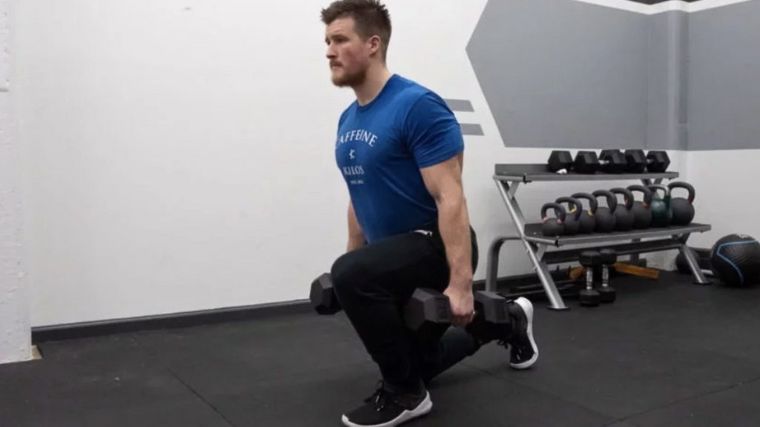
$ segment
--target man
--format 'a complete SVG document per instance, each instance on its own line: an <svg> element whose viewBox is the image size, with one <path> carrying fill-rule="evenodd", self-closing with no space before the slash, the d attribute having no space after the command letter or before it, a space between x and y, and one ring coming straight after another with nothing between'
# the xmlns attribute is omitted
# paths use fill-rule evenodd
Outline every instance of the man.
<svg viewBox="0 0 760 427"><path fill-rule="evenodd" d="M435 376L477 350L484 343L495 340L510 348L510 365L516 369L526 369L535 363L538 352L532 333L533 307L527 299L521 298L509 303L511 325L499 327L485 323L473 310L472 279L477 260L476 236L470 225L462 184L463 144L461 130L452 112L437 94L407 79L390 73L386 66L386 54L391 34L391 23L387 9L377 0L338 0L322 11L332 82L338 87L352 87L357 99L341 114L335 149L336 161L349 189L347 253L336 260L330 272L336 296L367 350L379 367L383 379L374 394L361 405L343 415L342 420L346 426L395 426L431 411L432 403L425 385ZM415 335L405 327L400 309L417 287L433 288L444 293L449 299L455 328L444 327L425 336Z"/></svg>

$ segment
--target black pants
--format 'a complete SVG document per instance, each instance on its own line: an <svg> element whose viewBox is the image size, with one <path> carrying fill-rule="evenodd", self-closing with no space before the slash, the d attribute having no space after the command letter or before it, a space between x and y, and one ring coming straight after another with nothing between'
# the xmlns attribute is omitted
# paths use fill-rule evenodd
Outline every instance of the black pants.
<svg viewBox="0 0 760 427"><path fill-rule="evenodd" d="M443 325L433 330L426 330L424 334L415 334L406 327L402 315L402 307L409 299L416 288L423 287L443 291L448 287L449 269L443 242L439 232L435 226L425 227L425 232L412 232L387 238L345 254L336 260L331 269L331 274L335 292L342 307L372 358L379 366L384 381L388 387L403 390L417 389L422 380L426 382L464 358L474 353L479 347L478 342L468 329L456 328ZM477 264L478 252L475 232L471 228L472 258L473 272Z"/></svg>

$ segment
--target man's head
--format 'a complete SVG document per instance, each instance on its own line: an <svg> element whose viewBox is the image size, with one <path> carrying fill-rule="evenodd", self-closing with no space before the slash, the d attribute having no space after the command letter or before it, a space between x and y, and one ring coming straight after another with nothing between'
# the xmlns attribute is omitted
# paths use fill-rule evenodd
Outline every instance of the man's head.
<svg viewBox="0 0 760 427"><path fill-rule="evenodd" d="M339 86L356 86L365 80L368 69L375 64L384 66L391 33L391 23L387 8L377 0L339 0L322 10L322 21L327 25L325 39L327 46L327 57L330 62L333 83Z"/></svg>

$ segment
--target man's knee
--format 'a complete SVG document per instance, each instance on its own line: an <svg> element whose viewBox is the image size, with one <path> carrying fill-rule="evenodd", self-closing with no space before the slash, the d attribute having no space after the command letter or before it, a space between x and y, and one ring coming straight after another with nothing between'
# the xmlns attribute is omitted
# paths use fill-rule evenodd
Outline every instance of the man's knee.
<svg viewBox="0 0 760 427"><path fill-rule="evenodd" d="M339 257L333 264L331 268L331 277L334 291L339 298L358 292L362 286L366 285L367 270L363 265L361 259L351 252L349 252Z"/></svg>

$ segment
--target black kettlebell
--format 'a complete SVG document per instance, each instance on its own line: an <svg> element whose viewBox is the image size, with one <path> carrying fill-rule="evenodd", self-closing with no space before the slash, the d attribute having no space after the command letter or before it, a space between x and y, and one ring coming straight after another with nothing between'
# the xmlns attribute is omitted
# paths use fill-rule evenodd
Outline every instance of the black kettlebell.
<svg viewBox="0 0 760 427"><path fill-rule="evenodd" d="M574 235L578 233L580 228L580 219L583 209L583 205L579 200L569 197L560 197L555 202L560 204L567 203L569 207L566 211L567 216L564 222L564 235Z"/></svg>
<svg viewBox="0 0 760 427"><path fill-rule="evenodd" d="M689 225L693 219L695 214L695 210L693 206L693 202L695 198L695 190L693 186L685 182L673 182L668 185L671 195L672 225ZM674 188L682 188L688 190L688 198L680 198L682 197L673 198L672 193Z"/></svg>
<svg viewBox="0 0 760 427"><path fill-rule="evenodd" d="M585 210L581 213L579 233L591 233L595 231L596 225L595 213L598 207L597 199L592 195L588 193L574 193L571 197L578 200L586 199L589 203L589 209Z"/></svg>
<svg viewBox="0 0 760 427"><path fill-rule="evenodd" d="M669 189L664 185L650 185L649 188L653 191L653 196L651 205L652 219L651 227L666 227L670 225L672 221L672 212L670 204L670 198L671 200ZM658 190L661 190L664 194L663 198L658 194Z"/></svg>
<svg viewBox="0 0 760 427"><path fill-rule="evenodd" d="M542 229L542 234L545 236L558 236L564 234L564 222L566 218L566 212L562 205L555 203L546 203L541 207ZM554 209L555 217L551 217L547 216L548 209Z"/></svg>
<svg viewBox="0 0 760 427"><path fill-rule="evenodd" d="M616 223L614 212L617 206L616 196L607 190L597 190L592 193L594 197L605 197L608 205L605 207L599 206L596 211L595 215L596 223L595 231L605 233L614 231Z"/></svg>
<svg viewBox="0 0 760 427"><path fill-rule="evenodd" d="M628 190L632 192L639 192L643 193L643 201L635 201L633 205L632 212L634 216L634 222L633 229L645 229L651 226L652 219L652 215L650 207L653 195L650 189L642 185L632 185L627 187Z"/></svg>
<svg viewBox="0 0 760 427"><path fill-rule="evenodd" d="M628 231L632 229L635 221L634 215L632 209L633 209L634 199L632 192L627 189L618 187L610 190L611 193L616 194L622 194L624 197L624 205L618 204L614 212L616 220L615 230L619 231Z"/></svg>

